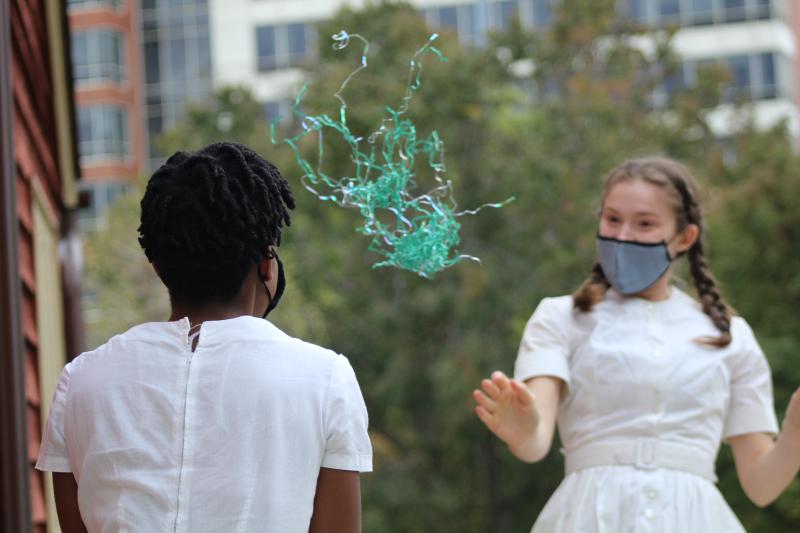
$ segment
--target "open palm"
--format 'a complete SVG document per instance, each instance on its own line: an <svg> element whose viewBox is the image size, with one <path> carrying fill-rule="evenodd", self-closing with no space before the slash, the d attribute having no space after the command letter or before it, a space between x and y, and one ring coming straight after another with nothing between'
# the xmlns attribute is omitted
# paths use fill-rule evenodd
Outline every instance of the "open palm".
<svg viewBox="0 0 800 533"><path fill-rule="evenodd" d="M499 438L513 448L517 448L534 435L540 419L534 394L523 384L507 377L501 372L497 371L492 374L491 379L484 379L481 383L481 390L473 390L473 397L478 404L475 408L476 413L482 422Z"/></svg>

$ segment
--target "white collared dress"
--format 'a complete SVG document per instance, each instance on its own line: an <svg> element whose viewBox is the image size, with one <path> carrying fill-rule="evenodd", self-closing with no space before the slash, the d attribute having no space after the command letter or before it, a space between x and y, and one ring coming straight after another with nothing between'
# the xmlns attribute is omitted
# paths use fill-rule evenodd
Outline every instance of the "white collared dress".
<svg viewBox="0 0 800 533"><path fill-rule="evenodd" d="M188 320L142 324L67 363L59 379L42 442L37 469L56 472L72 472L77 480L80 512L89 532L163 532L300 533L308 530L320 467L364 472L372 469L372 452L367 430L367 411L353 370L346 357L291 337L267 321L243 315L235 319L203 322L195 351L190 348Z"/></svg>
<svg viewBox="0 0 800 533"><path fill-rule="evenodd" d="M715 486L714 464L721 441L734 436L754 432L777 433L778 426L774 410L769 366L747 323L740 316L732 319L732 343L724 348L706 347L694 341L700 337L720 335L696 301L673 286L668 300L653 302L634 297L624 297L612 289L593 311L584 313L574 309L571 296L543 299L526 326L515 364L515 378L521 380L544 375L559 377L566 383L557 421L568 473L539 516L532 531L536 533L702 533L745 531Z"/></svg>

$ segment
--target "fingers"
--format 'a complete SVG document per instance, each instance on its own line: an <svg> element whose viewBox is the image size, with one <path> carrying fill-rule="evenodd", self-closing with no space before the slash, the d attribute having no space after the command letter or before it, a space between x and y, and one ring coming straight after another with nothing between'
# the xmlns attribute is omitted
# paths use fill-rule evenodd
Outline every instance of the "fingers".
<svg viewBox="0 0 800 533"><path fill-rule="evenodd" d="M494 431L495 421L493 415L487 411L480 405L475 407L475 411L480 420L491 430Z"/></svg>
<svg viewBox="0 0 800 533"><path fill-rule="evenodd" d="M497 387L500 391L504 391L510 387L510 382L506 375L501 371L494 371L491 377L493 382Z"/></svg>
<svg viewBox="0 0 800 533"><path fill-rule="evenodd" d="M525 407L533 405L533 397L531 391L523 384L516 380L510 380L510 386L514 393L515 397L521 406Z"/></svg>
<svg viewBox="0 0 800 533"><path fill-rule="evenodd" d="M496 405L495 401L482 392L477 389L473 391L473 397L478 404L478 405L482 407L489 412L492 413L496 410Z"/></svg>
<svg viewBox="0 0 800 533"><path fill-rule="evenodd" d="M491 398L496 399L500 394L500 390L492 381L488 379L484 379L481 383L482 388Z"/></svg>

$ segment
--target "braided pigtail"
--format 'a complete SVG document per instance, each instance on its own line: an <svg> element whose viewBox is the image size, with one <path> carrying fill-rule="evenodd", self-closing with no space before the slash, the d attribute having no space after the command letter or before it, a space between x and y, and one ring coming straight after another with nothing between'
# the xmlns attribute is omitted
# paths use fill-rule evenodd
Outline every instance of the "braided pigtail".
<svg viewBox="0 0 800 533"><path fill-rule="evenodd" d="M718 347L724 347L731 343L732 338L730 330L733 310L722 298L718 289L717 284L707 264L703 249L702 238L699 238L688 252L690 270L704 313L710 317L716 327L721 333L718 337L704 337L697 339L697 343Z"/></svg>
<svg viewBox="0 0 800 533"><path fill-rule="evenodd" d="M573 298L573 306L583 312L587 312L592 310L596 304L602 301L610 285L599 263L595 263L589 276L575 291L572 296Z"/></svg>

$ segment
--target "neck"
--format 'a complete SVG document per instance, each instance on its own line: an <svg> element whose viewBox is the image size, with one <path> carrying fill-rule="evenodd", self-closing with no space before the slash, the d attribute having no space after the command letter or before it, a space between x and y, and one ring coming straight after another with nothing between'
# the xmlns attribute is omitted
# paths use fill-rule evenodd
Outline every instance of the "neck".
<svg viewBox="0 0 800 533"><path fill-rule="evenodd" d="M173 302L169 321L179 320L184 317L187 317L192 325L206 321L223 320L251 314L242 306L231 303L226 304L212 303L195 306L177 302Z"/></svg>

